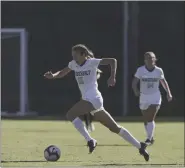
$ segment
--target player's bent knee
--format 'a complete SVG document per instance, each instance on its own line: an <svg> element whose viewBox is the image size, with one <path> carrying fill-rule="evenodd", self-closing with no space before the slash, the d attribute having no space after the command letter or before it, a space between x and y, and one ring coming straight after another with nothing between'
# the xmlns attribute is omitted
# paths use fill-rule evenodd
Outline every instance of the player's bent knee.
<svg viewBox="0 0 185 168"><path fill-rule="evenodd" d="M154 121L153 117L152 119L148 119L147 122L153 122Z"/></svg>
<svg viewBox="0 0 185 168"><path fill-rule="evenodd" d="M153 117L151 116L149 116L147 117L145 122L148 122L146 123L153 121Z"/></svg>
<svg viewBox="0 0 185 168"><path fill-rule="evenodd" d="M66 115L67 120L72 121L76 118L72 115L71 116L70 110Z"/></svg>
<svg viewBox="0 0 185 168"><path fill-rule="evenodd" d="M146 116L143 116L143 120L145 124L146 123L147 125L148 119Z"/></svg>
<svg viewBox="0 0 185 168"><path fill-rule="evenodd" d="M118 125L110 128L109 129L110 131L117 134L120 132L121 126Z"/></svg>
<svg viewBox="0 0 185 168"><path fill-rule="evenodd" d="M150 116L149 114L146 118L147 123L148 122L152 122L154 120L154 116L151 114Z"/></svg>

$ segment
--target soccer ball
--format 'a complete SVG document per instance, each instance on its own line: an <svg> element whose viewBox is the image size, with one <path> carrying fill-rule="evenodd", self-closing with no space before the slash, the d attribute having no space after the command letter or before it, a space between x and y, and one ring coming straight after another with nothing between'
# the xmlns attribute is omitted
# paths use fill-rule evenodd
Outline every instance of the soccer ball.
<svg viewBox="0 0 185 168"><path fill-rule="evenodd" d="M60 149L56 146L55 145L51 145L47 147L44 151L44 156L47 161L56 161L60 158L61 154L61 153Z"/></svg>

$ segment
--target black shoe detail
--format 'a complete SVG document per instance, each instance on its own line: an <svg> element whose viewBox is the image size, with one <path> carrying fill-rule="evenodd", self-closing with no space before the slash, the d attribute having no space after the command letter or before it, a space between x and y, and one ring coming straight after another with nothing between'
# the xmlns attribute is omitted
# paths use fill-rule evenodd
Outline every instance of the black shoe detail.
<svg viewBox="0 0 185 168"><path fill-rule="evenodd" d="M141 144L141 148L139 149L139 153L144 157L145 161L149 161L150 156L149 155L149 154L146 150L147 144L146 144L142 142L139 144Z"/></svg>
<svg viewBox="0 0 185 168"><path fill-rule="evenodd" d="M91 140L87 142L87 146L89 147L89 153L92 153L96 147L97 146L97 142L95 140ZM95 141L95 142L94 143L94 141Z"/></svg>
<svg viewBox="0 0 185 168"><path fill-rule="evenodd" d="M153 145L153 144L155 140L152 138L151 140L147 139L146 139L145 143L149 146L149 145Z"/></svg>
<svg viewBox="0 0 185 168"><path fill-rule="evenodd" d="M153 145L155 141L152 137L151 142L152 146Z"/></svg>

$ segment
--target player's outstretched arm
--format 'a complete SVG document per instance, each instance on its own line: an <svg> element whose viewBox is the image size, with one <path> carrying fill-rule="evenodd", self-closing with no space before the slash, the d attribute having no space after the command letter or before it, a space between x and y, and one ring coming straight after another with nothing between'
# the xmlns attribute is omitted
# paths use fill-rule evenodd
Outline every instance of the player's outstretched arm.
<svg viewBox="0 0 185 168"><path fill-rule="evenodd" d="M53 79L62 78L68 74L71 70L71 69L67 67L55 73L53 73L50 71L49 71L44 74L44 78L45 77L48 79Z"/></svg>
<svg viewBox="0 0 185 168"><path fill-rule="evenodd" d="M108 86L114 86L116 82L116 76L117 64L117 60L114 58L103 58L100 62L99 66L100 65L110 65L111 69L111 74L109 79L108 80Z"/></svg>

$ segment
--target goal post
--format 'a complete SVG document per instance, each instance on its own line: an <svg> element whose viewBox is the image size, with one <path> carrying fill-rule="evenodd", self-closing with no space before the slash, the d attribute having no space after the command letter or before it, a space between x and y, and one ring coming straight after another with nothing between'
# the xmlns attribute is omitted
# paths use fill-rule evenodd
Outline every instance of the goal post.
<svg viewBox="0 0 185 168"><path fill-rule="evenodd" d="M18 35L19 39L19 54L20 52L19 59L19 98L19 110L13 113L13 114L21 116L29 115L28 98L28 61L28 34L25 28L1 28L1 44L6 38L6 40L17 37ZM5 111L4 113L2 110L1 115L3 116L4 115L10 115L9 113ZM11 50L13 45L12 46L5 48ZM3 47L0 49L3 50ZM2 109L2 107L0 108ZM3 62L2 63L3 65Z"/></svg>

